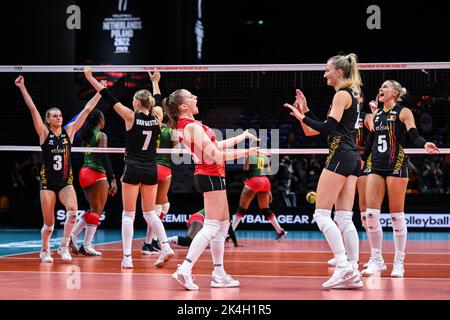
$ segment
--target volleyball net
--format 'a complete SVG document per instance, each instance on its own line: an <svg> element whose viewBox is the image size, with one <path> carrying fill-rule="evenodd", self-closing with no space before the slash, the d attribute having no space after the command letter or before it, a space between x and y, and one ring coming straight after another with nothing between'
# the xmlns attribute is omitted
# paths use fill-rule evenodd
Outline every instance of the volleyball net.
<svg viewBox="0 0 450 320"><path fill-rule="evenodd" d="M286 177L297 171L311 171L311 166L319 168L328 152L326 140L323 136L306 137L297 121L283 105L294 101L296 88L301 89L307 98L309 106L319 118L325 120L334 92L333 88L328 88L323 77L325 64L271 64L267 65L203 65L91 66L95 77L100 80L107 80L110 90L124 105L131 106L134 93L141 89L152 89L148 73L156 67L161 71L160 89L164 98L178 88L184 88L198 96L199 119L227 138L230 133L248 129L263 137L264 147L277 157ZM49 107L58 107L62 112L65 123L77 115L95 92L84 78L83 66L0 66L0 151L25 152L39 152L38 140L29 111L19 91L14 84L15 77L23 74L27 88L42 116ZM418 130L427 140L435 142L441 150L440 163L445 166L444 156L450 153L450 62L408 63L359 63L362 78L365 100L361 110L368 112L368 102L376 97L379 88L385 80L392 79L401 83L409 92L403 104L413 111ZM104 130L108 137L108 148L82 148L76 139L73 152L104 152L119 154L124 152L125 140L125 127L122 119L101 100L97 107L105 113L106 125ZM406 153L411 155L419 171L427 165L423 163L436 156L425 155L425 149L409 148L406 144ZM157 153L180 153L184 150L159 149ZM241 170L242 166L231 166L231 172Z"/></svg>
<svg viewBox="0 0 450 320"><path fill-rule="evenodd" d="M226 129L267 129L269 139L273 130L279 130L279 145L272 152L286 154L321 153L326 146L325 139L304 136L297 122L282 104L294 102L295 88L301 88L308 100L308 104L319 118L325 119L334 91L326 86L323 76L325 66L320 64L245 65L113 66L91 66L97 79L107 80L109 88L122 103L131 107L133 93L140 89L152 89L147 72L157 67L162 73L160 84L163 97L180 88L186 88L198 97L199 119L224 133ZM61 109L65 122L76 116L95 92L84 78L83 71L84 66L0 66L0 117L2 124L0 128L0 150L28 150L38 144L31 117L18 89L14 85L15 78L20 74L24 76L27 88L42 115L48 108L56 106ZM362 110L368 111L367 102L375 98L381 84L388 79L398 80L409 91L403 104L412 109L420 133L430 140L434 140L446 152L449 145L450 99L449 87L450 79L450 62L426 63L376 63L360 64L365 100ZM123 122L111 109L105 114L107 122L105 132L110 131L109 147L120 148L124 146ZM425 150L408 150L408 152L419 153ZM119 152L123 149L114 149L110 152ZM101 101L98 108L105 108ZM83 148L73 152L84 152ZM161 150L158 152L170 152L170 150Z"/></svg>

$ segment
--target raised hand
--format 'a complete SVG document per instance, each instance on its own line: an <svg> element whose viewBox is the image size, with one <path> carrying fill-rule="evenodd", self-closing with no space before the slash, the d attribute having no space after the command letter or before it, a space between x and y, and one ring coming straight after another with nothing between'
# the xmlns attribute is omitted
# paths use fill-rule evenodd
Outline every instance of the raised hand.
<svg viewBox="0 0 450 320"><path fill-rule="evenodd" d="M300 112L304 114L309 111L309 109L307 105L307 101L305 96L304 95L301 90L297 89L296 90L296 99L294 103L295 104L297 105Z"/></svg>
<svg viewBox="0 0 450 320"><path fill-rule="evenodd" d="M159 70L156 67L153 72L153 73L150 71L148 72L151 82L159 82L161 77Z"/></svg>
<svg viewBox="0 0 450 320"><path fill-rule="evenodd" d="M24 88L25 86L25 82L24 77L20 75L20 76L16 78L15 83L16 86L20 89Z"/></svg>
<svg viewBox="0 0 450 320"><path fill-rule="evenodd" d="M378 95L376 99L377 100L373 100L369 102L369 106L372 113L374 113L378 108Z"/></svg>
<svg viewBox="0 0 450 320"><path fill-rule="evenodd" d="M299 121L303 121L303 120L305 116L300 110L294 107L294 106L287 103L286 104L285 102L284 107L291 109L290 115L291 115L297 118Z"/></svg>
<svg viewBox="0 0 450 320"><path fill-rule="evenodd" d="M83 71L84 71L85 77L88 78L93 77L92 73L92 69L89 67L85 67Z"/></svg>

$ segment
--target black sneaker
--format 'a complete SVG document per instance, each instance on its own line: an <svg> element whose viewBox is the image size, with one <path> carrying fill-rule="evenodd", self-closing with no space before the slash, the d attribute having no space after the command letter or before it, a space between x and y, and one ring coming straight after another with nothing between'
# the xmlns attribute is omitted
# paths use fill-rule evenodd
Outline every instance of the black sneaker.
<svg viewBox="0 0 450 320"><path fill-rule="evenodd" d="M155 254L159 254L159 250L155 249L151 243L146 243L144 242L142 249L142 254L150 255Z"/></svg>
<svg viewBox="0 0 450 320"><path fill-rule="evenodd" d="M281 230L283 231L279 234L277 234L277 236L275 240L273 241L278 242L285 238L288 234L288 232L284 230Z"/></svg>
<svg viewBox="0 0 450 320"><path fill-rule="evenodd" d="M151 245L154 246L152 247L159 251L161 250L161 248L158 240L152 239Z"/></svg>

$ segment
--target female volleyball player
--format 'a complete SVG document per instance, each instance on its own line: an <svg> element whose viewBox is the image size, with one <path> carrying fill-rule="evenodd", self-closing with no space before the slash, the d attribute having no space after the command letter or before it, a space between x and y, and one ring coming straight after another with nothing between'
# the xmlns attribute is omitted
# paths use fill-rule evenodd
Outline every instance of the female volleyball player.
<svg viewBox="0 0 450 320"><path fill-rule="evenodd" d="M414 146L426 149L428 153L434 154L439 152L438 148L432 143L427 141L419 135L415 125L414 117L411 110L398 104L407 91L399 82L392 80L386 80L379 90L378 101L383 103L383 108L378 110L374 116L374 131L371 135L367 150L371 150L371 169L367 180L366 193L368 235L370 239L371 249L371 258L366 269L361 272L366 275L371 275L377 272L385 271L387 268L382 256L382 240L383 234L380 222L380 210L385 193L387 190L394 237L395 253L393 268L391 277L404 277L404 264L407 235L407 228L404 213L405 196L408 180L407 158L404 152L403 144L407 133ZM365 152L364 159L369 152Z"/></svg>
<svg viewBox="0 0 450 320"><path fill-rule="evenodd" d="M171 154L158 154L156 160L157 164L158 182L155 210L157 215L163 220L165 215L169 212L170 204L168 197L168 192L170 187L172 174L171 165ZM169 149L174 147L177 145L177 141L173 141L172 136L172 132L176 127L176 122L164 112L163 124L161 126L161 132L159 135L156 143L158 148L165 148ZM142 249L142 253L147 254L157 254L161 249L158 241L150 225L148 225L146 237Z"/></svg>
<svg viewBox="0 0 450 320"><path fill-rule="evenodd" d="M190 246L194 238L199 231L203 228L205 215L205 210L201 209L191 215L186 223L187 229L186 236L176 236L168 238L169 243L182 246Z"/></svg>
<svg viewBox="0 0 450 320"><path fill-rule="evenodd" d="M337 262L336 268L331 278L322 285L326 288L332 288L337 286L362 287L362 281L357 269L358 259L358 235L352 220L352 213L357 178L360 172L361 160L355 144L358 120L359 107L354 92L360 90L361 80L357 64L357 57L353 54L347 55L337 55L328 60L324 76L327 80L327 85L334 87L335 93L326 122L316 121L304 114L309 110L303 94L296 101L298 108L289 104L285 104L291 111L291 115L295 116L301 123L302 128L307 136L323 133L328 134L329 152L324 169L320 176L317 188L317 198L314 218L319 228L324 234ZM335 223L331 218L331 211L335 205ZM346 252L343 236L348 244Z"/></svg>
<svg viewBox="0 0 450 320"><path fill-rule="evenodd" d="M370 113L361 112L358 119L358 127L356 143L360 156L362 156L365 150L365 145L367 141L368 133L373 130L373 116L372 112L378 109L372 106L372 101L369 105L371 109ZM362 161L362 165L361 174L357 180L357 189L360 213L361 215L361 221L364 228L367 233L366 212L366 204L365 197L367 177L370 170L370 158L368 163L367 161ZM363 105L364 98L362 92L355 91L357 101L361 109ZM333 267L336 265L336 261L333 257L332 259L328 261L328 265ZM347 248L348 244L344 236L344 244ZM366 268L367 264L364 265Z"/></svg>
<svg viewBox="0 0 450 320"><path fill-rule="evenodd" d="M244 172L244 187L241 193L239 207L233 219L232 228L235 231L240 221L246 213L251 202L256 195L257 197L260 211L273 226L277 234L275 241L279 241L285 238L288 234L279 224L275 214L270 206L272 199L270 179L266 176L270 174L270 157L262 155L256 155L254 156L246 157L243 168Z"/></svg>
<svg viewBox="0 0 450 320"><path fill-rule="evenodd" d="M177 128L180 135L180 140L190 151L195 163L194 184L198 192L203 193L205 213L204 226L197 234L191 244L187 255L183 262L172 275L186 290L198 290L198 286L193 281L191 273L193 266L204 250L210 244L214 267L211 284L212 287L239 287L239 281L235 280L225 272L223 264L224 250L224 242L228 232L230 224L225 179L225 161L239 158L257 153L260 148L251 148L247 150L225 150L241 142L245 139L256 140L258 139L247 131L240 135L226 140L217 141L214 132L207 126L195 120L194 116L199 113L197 105L197 97L185 89L178 89L163 101L164 109L168 110L169 115L177 118Z"/></svg>
<svg viewBox="0 0 450 320"><path fill-rule="evenodd" d="M133 111L122 104L111 94L107 88L103 88L93 76L91 68L86 68L85 73L86 78L91 84L124 120L126 129L126 148L124 160L125 166L122 178L122 197L123 207L122 222L123 256L121 267L126 268L133 268L132 257L132 250L133 226L135 215L137 198L140 192L143 215L147 223L151 226L162 243L162 249L158 258L154 265L162 268L175 255L168 242L164 226L155 211L155 202L157 187L156 144L156 139L160 131L160 125L163 115L161 107L155 105L155 99L148 90L140 90L135 93L133 101ZM151 78L155 96L160 94L158 82L160 78L159 70L155 70Z"/></svg>
<svg viewBox="0 0 450 320"><path fill-rule="evenodd" d="M92 240L97 229L98 224L109 194L113 197L117 192L117 186L109 157L107 153L96 153L86 152L84 155L84 163L79 174L79 181L80 185L83 189L85 196L90 205L90 210L84 213L79 219L72 233L70 244L73 253L79 253L90 256L100 256L102 252L96 251L92 244ZM103 113L99 110L94 110L88 117L86 122L81 132L82 145L85 147L107 147L107 135L101 131L105 125L105 119ZM86 228L83 245L78 248L77 243L77 239L82 230Z"/></svg>
<svg viewBox="0 0 450 320"><path fill-rule="evenodd" d="M73 187L73 178L71 162L71 147L75 134L82 126L87 117L97 104L101 98L100 94L96 94L86 105L75 120L64 129L62 125L63 120L61 110L55 107L48 109L45 114L45 120L42 119L37 108L34 103L25 86L25 81L22 75L15 80L15 84L20 90L27 106L31 113L35 129L39 137L39 140L43 155L43 163L40 174L41 178L41 188L40 195L44 224L41 230L42 244L42 249L40 253L41 261L45 263L52 263L53 259L51 253L49 242L54 228L54 209L57 197L66 209L67 213L64 228L64 233L58 253L64 261L71 261L72 259L69 250L70 235L76 223L78 210L76 193ZM99 87L103 88L103 84L99 83Z"/></svg>

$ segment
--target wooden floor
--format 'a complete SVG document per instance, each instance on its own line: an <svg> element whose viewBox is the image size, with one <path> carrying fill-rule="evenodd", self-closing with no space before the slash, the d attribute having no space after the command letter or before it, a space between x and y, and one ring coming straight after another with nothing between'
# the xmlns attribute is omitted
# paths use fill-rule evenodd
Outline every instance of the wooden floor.
<svg viewBox="0 0 450 320"><path fill-rule="evenodd" d="M210 276L212 269L211 254L208 250L201 256L194 269L195 281L200 287L200 291L192 292L184 290L170 275L185 256L187 252L187 248L175 247L176 255L164 269L156 269L153 265L157 256L145 256L140 253L141 241L135 240L133 254L134 270L123 270L120 266L122 250L120 242L95 246L98 250L103 252L103 257L87 257L74 255L72 263L64 263L56 252L52 253L56 261L52 264L41 264L37 253L22 254L0 258L0 299L23 300L45 299L50 300L114 300L118 299L185 300L269 300L378 299L388 300L419 299L450 300L450 243L441 241L408 241L405 267L407 275L402 279L391 278L393 241L385 241L383 248L385 260L389 269L380 275L364 278L364 288L357 290L326 290L320 285L332 275L333 269L327 267L326 261L332 257L325 240L285 240L279 244L267 239L242 239L243 248L235 248L227 242L225 254L225 269L242 283L239 288L217 289L209 288ZM369 249L366 241L361 241L361 262L367 262Z"/></svg>

